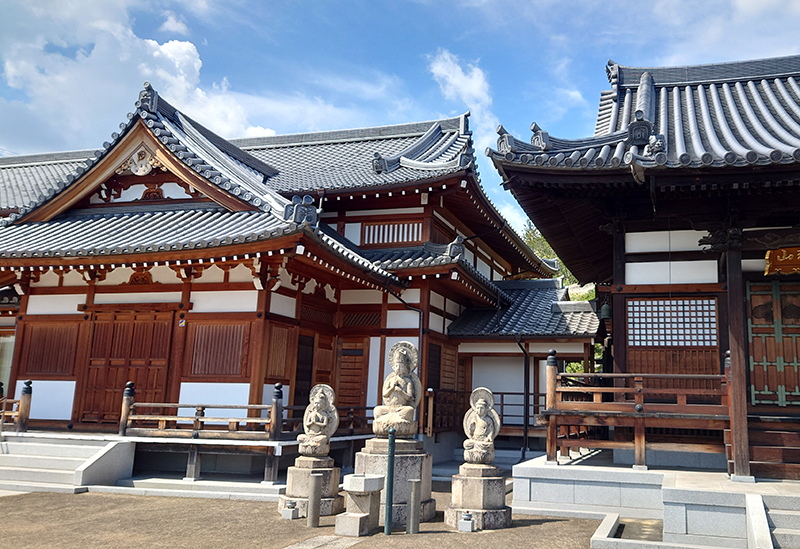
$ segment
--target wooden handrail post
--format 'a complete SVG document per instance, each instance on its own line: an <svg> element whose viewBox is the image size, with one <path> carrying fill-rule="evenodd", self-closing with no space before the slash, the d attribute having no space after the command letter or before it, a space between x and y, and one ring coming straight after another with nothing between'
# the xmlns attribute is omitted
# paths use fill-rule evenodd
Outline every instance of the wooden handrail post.
<svg viewBox="0 0 800 549"><path fill-rule="evenodd" d="M282 383L276 383L274 387L272 403L270 413L269 436L270 440L280 440L282 435L283 409L282 398L283 400Z"/></svg>
<svg viewBox="0 0 800 549"><path fill-rule="evenodd" d="M426 409L427 415L426 436L430 437L433 436L433 426L434 404L434 391L432 388L428 388L426 392Z"/></svg>
<svg viewBox="0 0 800 549"><path fill-rule="evenodd" d="M125 436L128 425L130 413L134 403L135 393L134 382L130 381L126 383L123 395L121 412L120 416L119 431L119 436Z"/></svg>
<svg viewBox="0 0 800 549"><path fill-rule="evenodd" d="M204 412L205 408L204 406L196 406L195 420L193 423L193 430L198 431L203 429L203 423L197 419L205 416Z"/></svg>
<svg viewBox="0 0 800 549"><path fill-rule="evenodd" d="M556 401L557 365L556 351L551 349L547 358L546 364L547 380L546 411L554 412L556 408ZM557 415L550 413L548 420L546 450L547 455L546 460L549 462L557 462L557 438L558 434L557 419Z"/></svg>
<svg viewBox="0 0 800 549"><path fill-rule="evenodd" d="M32 395L32 380L26 380L23 385L18 406L17 426L16 431L20 433L27 431Z"/></svg>

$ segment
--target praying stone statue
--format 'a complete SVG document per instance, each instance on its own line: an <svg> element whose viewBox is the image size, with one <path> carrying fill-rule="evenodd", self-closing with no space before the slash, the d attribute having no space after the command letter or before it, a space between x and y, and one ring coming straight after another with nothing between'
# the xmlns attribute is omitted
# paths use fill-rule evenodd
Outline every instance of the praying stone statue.
<svg viewBox="0 0 800 549"><path fill-rule="evenodd" d="M299 453L306 456L327 456L330 450L330 439L337 429L339 424L339 416L334 404L335 395L333 389L327 384L318 384L311 389L309 398L310 402L305 411L303 419L304 434L298 435Z"/></svg>
<svg viewBox="0 0 800 549"><path fill-rule="evenodd" d="M418 352L415 346L409 342L404 341L394 344L389 352L389 362L393 371L388 375L383 385L382 395L384 404L374 408L373 432L379 437L387 437L389 428L394 427L396 431L396 438L411 438L417 432L417 426L414 419L415 411L422 397L422 384L414 371L418 364Z"/></svg>
<svg viewBox="0 0 800 549"><path fill-rule="evenodd" d="M464 432L468 438L464 443L464 459L466 463L481 464L488 464L492 462L495 456L494 441L499 432L501 425L499 416L494 408L494 395L488 388L480 387L474 390L470 397L470 408L465 415L463 422Z"/></svg>

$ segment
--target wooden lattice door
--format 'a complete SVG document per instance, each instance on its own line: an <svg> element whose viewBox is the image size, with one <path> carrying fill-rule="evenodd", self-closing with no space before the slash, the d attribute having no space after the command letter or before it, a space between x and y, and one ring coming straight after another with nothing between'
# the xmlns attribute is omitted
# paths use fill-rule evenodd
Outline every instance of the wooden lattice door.
<svg viewBox="0 0 800 549"><path fill-rule="evenodd" d="M92 339L80 420L84 422L114 423L119 421L122 393L127 381L134 381L137 393L137 400L145 402L163 402L166 393L167 373L171 348L173 313L168 311L115 311L95 313L92 322Z"/></svg>
<svg viewBox="0 0 800 549"><path fill-rule="evenodd" d="M343 338L340 349L337 400L337 405L341 407L361 407L366 406L366 396L369 371L369 338Z"/></svg>
<svg viewBox="0 0 800 549"><path fill-rule="evenodd" d="M750 359L750 404L786 406L800 406L800 377L799 373L800 339L800 284L774 281L765 283L748 283L748 301L749 305L748 324Z"/></svg>

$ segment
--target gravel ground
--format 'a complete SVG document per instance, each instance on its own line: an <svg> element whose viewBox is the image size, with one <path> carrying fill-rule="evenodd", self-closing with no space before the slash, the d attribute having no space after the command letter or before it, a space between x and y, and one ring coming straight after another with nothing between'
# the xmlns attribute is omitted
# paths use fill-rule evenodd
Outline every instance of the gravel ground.
<svg viewBox="0 0 800 549"><path fill-rule="evenodd" d="M280 519L276 504L225 500L133 496L90 493L73 495L42 493L11 495L0 498L0 538L4 547L25 548L192 548L285 548L296 544L298 548L342 548L354 545L358 548L410 547L444 549L462 547L468 543L480 542L484 546L507 549L517 547L559 549L587 548L599 521L514 515L512 528L472 533L457 533L443 523L443 509L449 503L450 493L433 492L438 505L435 521L421 524L421 533L411 539L401 531L387 537L381 532L365 538L334 538L334 517L321 517L321 528L307 528L305 520L287 521Z"/></svg>

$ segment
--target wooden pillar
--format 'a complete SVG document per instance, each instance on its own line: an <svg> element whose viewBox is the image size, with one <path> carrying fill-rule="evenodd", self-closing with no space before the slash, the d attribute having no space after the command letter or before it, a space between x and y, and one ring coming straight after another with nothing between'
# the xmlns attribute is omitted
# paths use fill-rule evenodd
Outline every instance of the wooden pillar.
<svg viewBox="0 0 800 549"><path fill-rule="evenodd" d="M547 359L547 376L546 409L551 412L555 412L556 408L557 359L555 350L551 350ZM551 413L548 418L546 449L547 456L546 459L549 462L557 462L557 441L558 433L557 414Z"/></svg>
<svg viewBox="0 0 800 549"><path fill-rule="evenodd" d="M16 432L21 433L27 431L31 405L32 393L32 382L28 380L24 382L18 406L18 411Z"/></svg>
<svg viewBox="0 0 800 549"><path fill-rule="evenodd" d="M730 391L731 395L730 410L731 431L733 442L732 451L734 464L733 475L740 477L750 477L750 471L747 408L747 380L746 373L747 363L744 342L744 285L742 276L741 229L731 228L728 232L726 260L727 268L729 337L730 347Z"/></svg>
<svg viewBox="0 0 800 549"><path fill-rule="evenodd" d="M621 222L617 222L614 227L613 242L613 274L612 297L612 338L614 362L614 372L623 373L628 371L626 360L626 312L625 295L618 292L617 287L621 288L625 283L625 236L624 227Z"/></svg>

